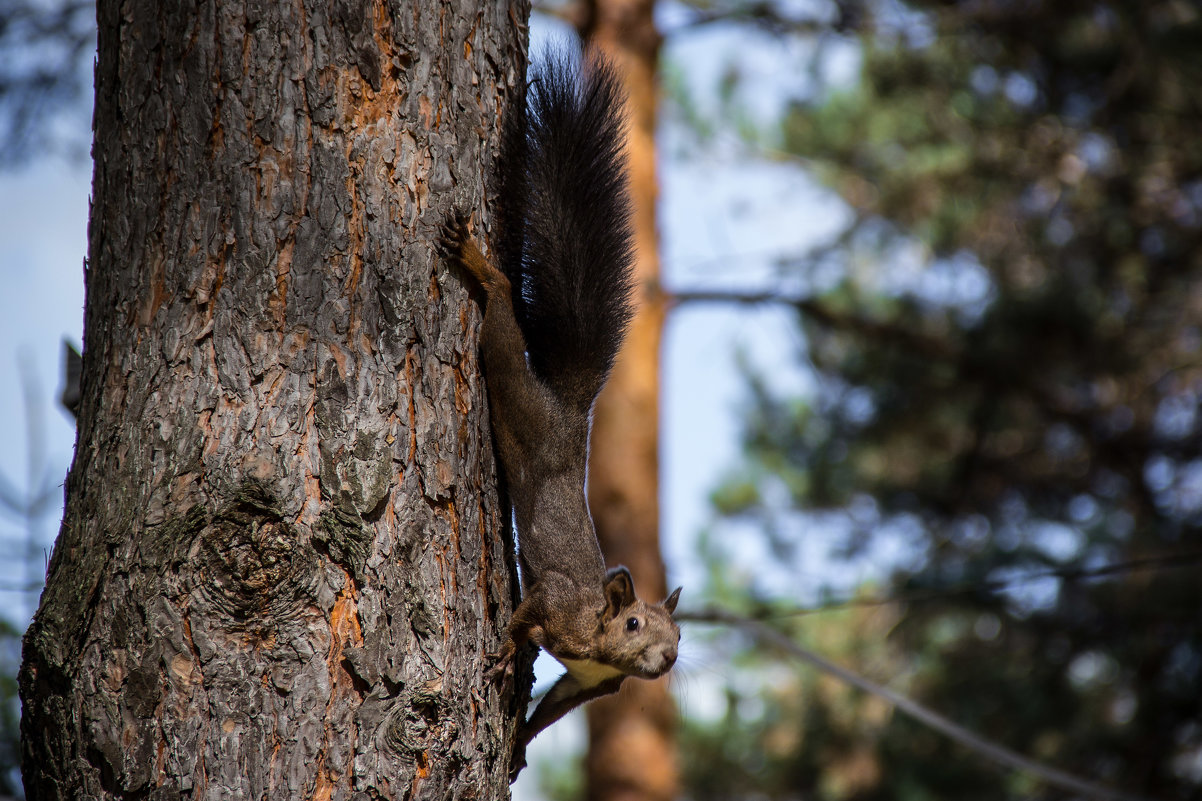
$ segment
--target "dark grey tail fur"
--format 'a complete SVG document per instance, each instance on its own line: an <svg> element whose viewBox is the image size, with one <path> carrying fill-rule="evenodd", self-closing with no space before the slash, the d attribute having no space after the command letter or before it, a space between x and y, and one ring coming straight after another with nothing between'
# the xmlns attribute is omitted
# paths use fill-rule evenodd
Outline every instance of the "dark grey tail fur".
<svg viewBox="0 0 1202 801"><path fill-rule="evenodd" d="M561 400L587 413L611 369L632 313L630 304L632 247L624 145L624 95L615 71L597 56L586 57L582 64L564 52L548 52L536 68L529 87L526 108L508 121L502 157L501 198L512 209L522 209L522 222L512 218L502 221L502 231L521 231L521 236L498 243L500 260L513 285L514 301L533 369Z"/></svg>

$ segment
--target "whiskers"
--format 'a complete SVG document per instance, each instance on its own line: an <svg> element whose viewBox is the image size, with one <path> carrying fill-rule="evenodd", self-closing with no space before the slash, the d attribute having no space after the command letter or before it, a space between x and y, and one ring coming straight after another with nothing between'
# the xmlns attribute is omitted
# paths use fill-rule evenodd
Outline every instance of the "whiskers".
<svg viewBox="0 0 1202 801"><path fill-rule="evenodd" d="M699 712L704 719L716 704L724 704L732 670L729 659L718 657L711 642L693 640L683 634L674 668L668 674L669 690L676 698L676 715L678 725L682 725L692 711Z"/></svg>

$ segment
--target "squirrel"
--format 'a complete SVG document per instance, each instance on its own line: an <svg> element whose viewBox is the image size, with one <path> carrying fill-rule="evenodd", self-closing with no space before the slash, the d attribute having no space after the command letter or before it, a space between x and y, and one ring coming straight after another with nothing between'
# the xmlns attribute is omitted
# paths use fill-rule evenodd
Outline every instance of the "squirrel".
<svg viewBox="0 0 1202 801"><path fill-rule="evenodd" d="M552 51L535 68L525 104L515 103L503 127L497 175L500 210L492 258L485 256L460 215L444 226L439 244L444 257L468 271L487 296L480 345L495 441L516 523L523 592L489 679L512 680L516 651L531 640L561 662L567 670L518 729L510 767L511 782L525 765L525 748L538 733L581 704L616 691L625 677L657 678L675 664L681 631L672 617L681 591L678 587L659 605L638 599L629 570L621 566L606 570L584 491L592 406L609 373L630 320L633 252L623 139L625 98L613 68L594 54L579 61Z"/></svg>

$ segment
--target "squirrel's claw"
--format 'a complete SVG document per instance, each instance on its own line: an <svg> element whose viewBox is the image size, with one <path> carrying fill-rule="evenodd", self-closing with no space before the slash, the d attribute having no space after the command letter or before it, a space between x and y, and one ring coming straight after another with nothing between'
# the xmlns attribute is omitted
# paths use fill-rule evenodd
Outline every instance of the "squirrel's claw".
<svg viewBox="0 0 1202 801"><path fill-rule="evenodd" d="M489 654L487 658L496 660L495 664L485 672L484 677L486 682L494 682L499 681L508 682L512 680L514 673L514 652L507 653L503 652L494 654Z"/></svg>
<svg viewBox="0 0 1202 801"><path fill-rule="evenodd" d="M435 244L437 252L445 258L451 259L458 258L462 252L463 246L469 240L468 223L470 217L460 212L456 212L439 228L439 235Z"/></svg>
<svg viewBox="0 0 1202 801"><path fill-rule="evenodd" d="M516 780L519 774L527 765L525 754L526 750L525 746L515 742L514 750L511 758L509 770L509 783L513 784Z"/></svg>

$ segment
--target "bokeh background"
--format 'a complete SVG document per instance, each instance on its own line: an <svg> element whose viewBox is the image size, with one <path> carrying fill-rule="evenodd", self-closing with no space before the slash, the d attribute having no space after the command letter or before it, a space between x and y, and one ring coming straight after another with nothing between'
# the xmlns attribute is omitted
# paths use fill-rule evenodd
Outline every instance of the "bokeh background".
<svg viewBox="0 0 1202 801"><path fill-rule="evenodd" d="M674 298L663 353L662 477L664 557L691 610L713 607L767 622L807 648L916 699L993 741L1047 764L1147 799L1202 797L1202 128L1202 10L1188 0L666 2L661 0L660 215L664 282ZM16 745L18 640L33 609L56 528L74 439L73 419L61 406L65 340L80 346L86 240L93 10L88 2L0 0L0 420L0 710L0 793L20 797ZM896 711L890 704L768 649L735 627L692 623L676 675L682 796L699 799L1047 799L1067 797L1029 773L1005 770ZM581 721L569 720L536 742L519 798L580 798ZM535 17L533 44L562 35L561 6ZM542 683L556 671L540 662Z"/></svg>

